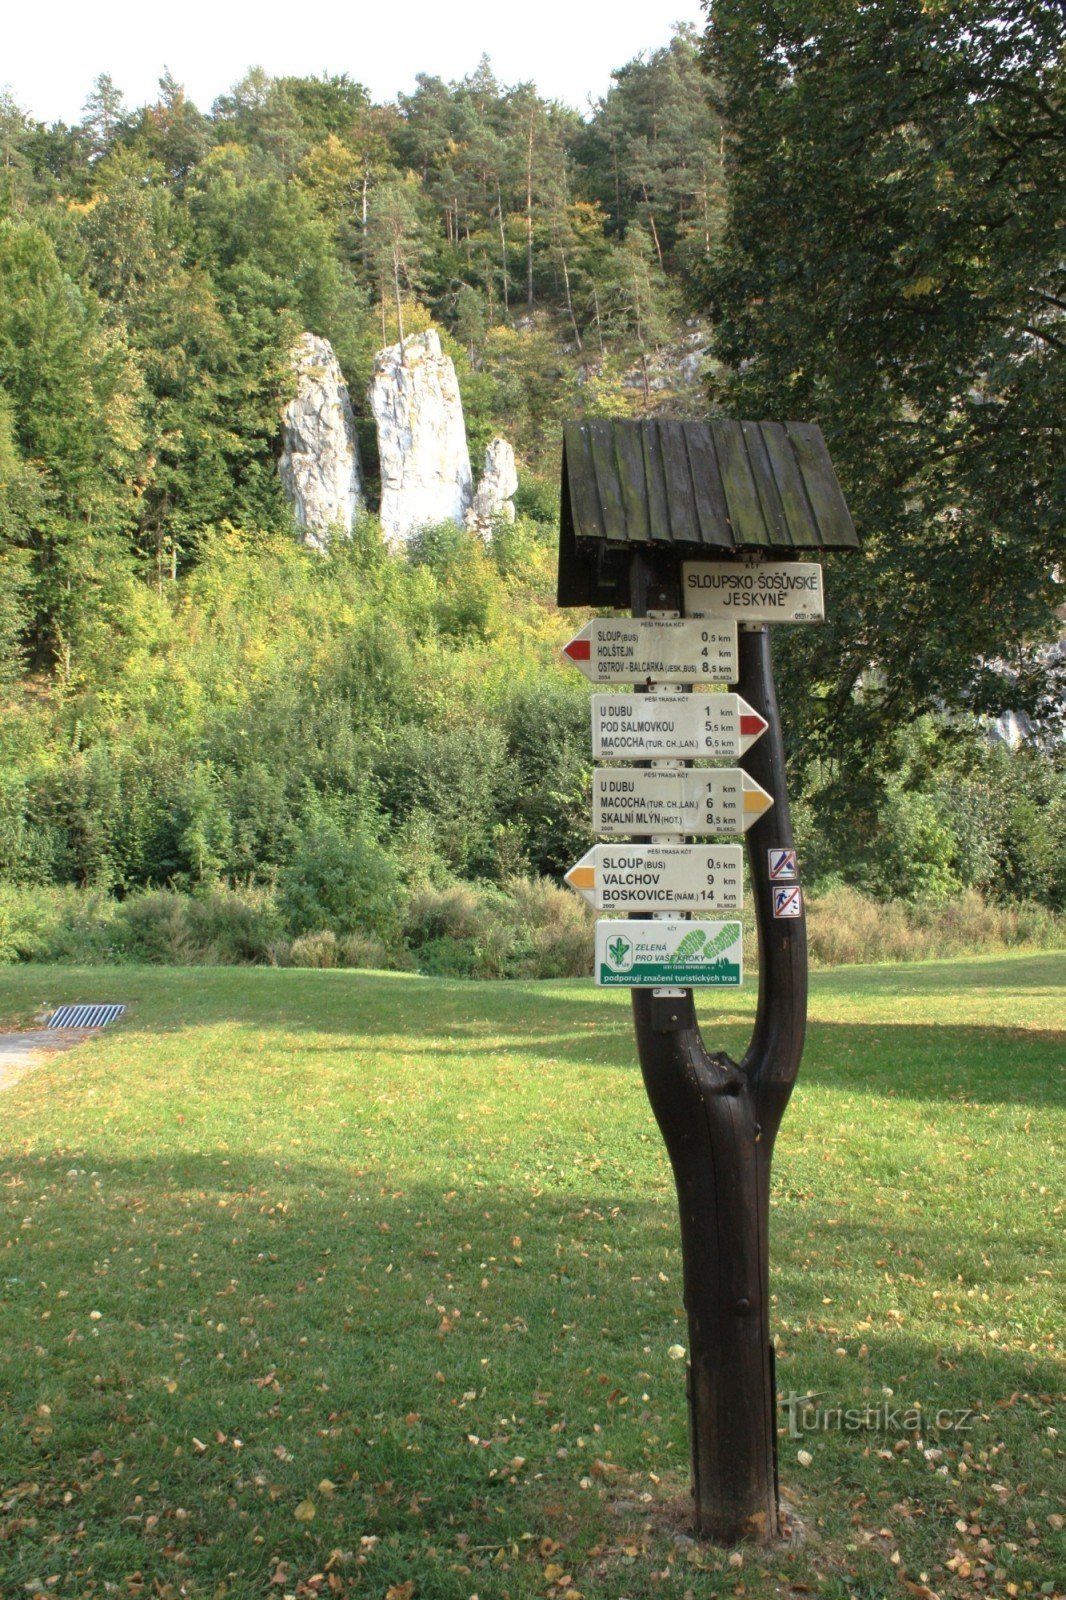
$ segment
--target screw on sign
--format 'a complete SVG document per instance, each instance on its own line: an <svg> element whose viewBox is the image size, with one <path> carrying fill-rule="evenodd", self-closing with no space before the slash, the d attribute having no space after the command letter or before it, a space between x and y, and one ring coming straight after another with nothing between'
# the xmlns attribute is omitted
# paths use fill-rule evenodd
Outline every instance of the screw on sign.
<svg viewBox="0 0 1066 1600"><path fill-rule="evenodd" d="M777 1420L769 1309L770 1169L774 1144L799 1068L806 1024L807 970L805 918L785 783L784 746L773 675L770 624L817 622L824 612L820 566L806 554L859 547L821 432L813 424L714 420L699 423L664 419L570 423L564 427L558 595L560 605L631 609L632 617L597 617L566 646L568 658L609 691L627 683L649 691L640 710L615 692L599 716L600 760L739 758L740 771L601 768L595 775L596 832L630 837L595 846L567 877L599 909L643 914L643 920L600 922L596 945L597 982L631 988L638 1054L647 1093L670 1157L679 1203L688 1343L688 1388L695 1532L728 1544L747 1537L769 1542L780 1533L776 1464ZM702 865L692 834L744 833L759 939L759 994L754 1031L742 1061L703 1046L692 989L740 981L742 964L727 923L685 922L683 911L732 908L697 895ZM755 737L717 708L670 705L662 685L734 686ZM684 859L653 856L668 850L690 852Z"/></svg>

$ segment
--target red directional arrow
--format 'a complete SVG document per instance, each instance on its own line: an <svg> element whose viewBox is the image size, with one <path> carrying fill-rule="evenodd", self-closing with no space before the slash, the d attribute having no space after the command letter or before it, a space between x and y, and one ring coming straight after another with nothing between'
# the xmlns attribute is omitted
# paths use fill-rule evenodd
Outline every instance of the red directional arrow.
<svg viewBox="0 0 1066 1600"><path fill-rule="evenodd" d="M593 751L598 758L629 761L667 759L734 759L744 754L767 729L766 719L737 694L727 693L640 694L596 694L591 698Z"/></svg>
<svg viewBox="0 0 1066 1600"><path fill-rule="evenodd" d="M563 652L571 659L576 662L589 661L591 656L591 643L589 638L577 636L564 647Z"/></svg>

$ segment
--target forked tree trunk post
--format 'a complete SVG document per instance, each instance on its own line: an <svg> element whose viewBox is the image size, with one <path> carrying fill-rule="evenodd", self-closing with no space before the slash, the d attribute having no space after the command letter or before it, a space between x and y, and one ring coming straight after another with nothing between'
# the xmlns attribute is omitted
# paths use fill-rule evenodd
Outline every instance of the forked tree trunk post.
<svg viewBox="0 0 1066 1600"><path fill-rule="evenodd" d="M769 630L765 625L740 629L738 692L769 724L740 764L773 797L774 805L753 824L746 837L760 951L757 1016L749 1047L739 1064L722 1052L707 1052L700 1034L691 989L675 1000L634 988L632 997L641 1073L671 1161L679 1201L685 1302L688 1320L688 1389L696 1532L726 1545L748 1538L769 1542L779 1534L774 1360L769 1317L769 1193L773 1146L800 1064L806 1024L807 960L805 918L775 918L768 860L771 849L792 847L781 730L772 670ZM650 551L633 557L630 607L637 617L652 611L680 611L680 572L676 558Z"/></svg>

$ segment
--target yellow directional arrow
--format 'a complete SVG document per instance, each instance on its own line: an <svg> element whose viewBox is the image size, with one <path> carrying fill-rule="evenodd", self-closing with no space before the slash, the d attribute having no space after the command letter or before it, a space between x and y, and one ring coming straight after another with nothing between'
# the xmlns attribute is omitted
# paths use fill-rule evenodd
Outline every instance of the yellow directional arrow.
<svg viewBox="0 0 1066 1600"><path fill-rule="evenodd" d="M772 807L773 799L768 793L745 774L743 782L743 808L746 815L757 817Z"/></svg>
<svg viewBox="0 0 1066 1600"><path fill-rule="evenodd" d="M587 866L579 864L571 868L565 875L565 881L576 889L591 889L595 887L596 881L596 866Z"/></svg>

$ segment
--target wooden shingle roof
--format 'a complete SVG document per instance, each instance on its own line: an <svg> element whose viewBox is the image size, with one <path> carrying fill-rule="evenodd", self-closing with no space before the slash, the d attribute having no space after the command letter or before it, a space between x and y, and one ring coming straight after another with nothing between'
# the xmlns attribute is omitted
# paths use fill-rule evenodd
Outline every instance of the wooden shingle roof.
<svg viewBox="0 0 1066 1600"><path fill-rule="evenodd" d="M737 421L716 418L702 423L650 418L642 421L597 420L564 424L558 601L561 605L626 604L631 546L675 547L687 558L722 552L763 550L781 553L858 547L859 541L819 428L814 424Z"/></svg>

